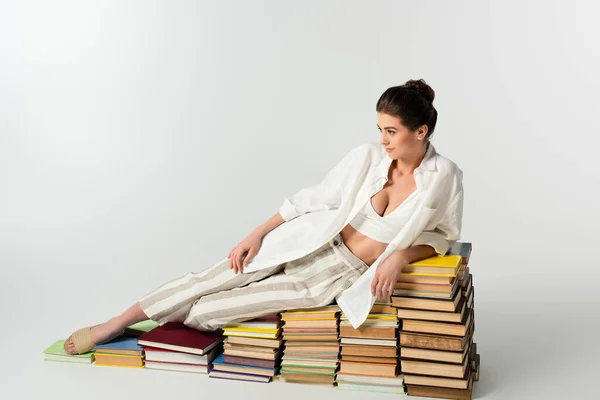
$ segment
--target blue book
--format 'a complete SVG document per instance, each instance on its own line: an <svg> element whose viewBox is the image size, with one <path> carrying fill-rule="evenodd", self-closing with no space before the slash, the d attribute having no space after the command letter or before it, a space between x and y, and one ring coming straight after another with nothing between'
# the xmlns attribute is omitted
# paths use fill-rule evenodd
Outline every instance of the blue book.
<svg viewBox="0 0 600 400"><path fill-rule="evenodd" d="M138 338L129 336L121 336L114 339L109 342L102 344L96 345L96 352L100 353L127 354L131 354L131 352L140 353L140 355L143 350L143 346L138 345Z"/></svg>
<svg viewBox="0 0 600 400"><path fill-rule="evenodd" d="M221 353L212 361L213 367L216 370L224 371L224 369L219 366L232 366L244 371L245 372L237 371L230 371L235 372L253 374L262 376L266 375L273 376L274 368L268 368L256 366L244 365L232 363L228 363L224 361L225 354Z"/></svg>

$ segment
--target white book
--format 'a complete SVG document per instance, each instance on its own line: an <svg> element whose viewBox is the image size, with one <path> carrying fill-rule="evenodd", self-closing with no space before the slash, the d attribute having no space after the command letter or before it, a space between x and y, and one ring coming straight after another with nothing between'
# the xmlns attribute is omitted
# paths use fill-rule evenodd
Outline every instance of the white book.
<svg viewBox="0 0 600 400"><path fill-rule="evenodd" d="M146 362L147 361L193 364L201 364L206 365L212 362L216 356L222 352L220 347L215 348L211 351L203 355L199 355L174 351L156 350L147 347L144 350Z"/></svg>
<svg viewBox="0 0 600 400"><path fill-rule="evenodd" d="M370 392L388 393L399 394L405 394L404 387L402 386L396 386L374 385L358 384L341 382L337 382L337 388L343 390L363 391Z"/></svg>
<svg viewBox="0 0 600 400"><path fill-rule="evenodd" d="M397 347L397 343L396 339L375 339L357 338L353 338L341 337L341 344L371 345L384 346L393 347Z"/></svg>
<svg viewBox="0 0 600 400"><path fill-rule="evenodd" d="M338 373L336 377L337 382L353 383L360 384L360 383L365 384L383 385L390 386L402 386L404 382L403 376L404 375L400 374L396 377L389 377L367 376L358 375L343 373Z"/></svg>
<svg viewBox="0 0 600 400"><path fill-rule="evenodd" d="M209 366L205 365L193 365L173 363L158 362L150 361L145 361L145 368L150 369L163 370L167 371L182 372L198 373L207 374Z"/></svg>

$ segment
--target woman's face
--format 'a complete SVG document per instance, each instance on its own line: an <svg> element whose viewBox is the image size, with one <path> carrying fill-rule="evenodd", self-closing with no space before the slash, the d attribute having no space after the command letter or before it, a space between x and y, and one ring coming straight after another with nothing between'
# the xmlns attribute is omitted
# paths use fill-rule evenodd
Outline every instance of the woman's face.
<svg viewBox="0 0 600 400"><path fill-rule="evenodd" d="M385 147L388 152L389 157L393 159L404 158L409 154L413 154L421 148L425 143L424 139L419 140L419 136L424 137L427 132L427 126L424 125L415 131L410 130L400 123L400 119L398 117L378 112L377 115L378 122L377 123L378 128L381 133L380 141Z"/></svg>

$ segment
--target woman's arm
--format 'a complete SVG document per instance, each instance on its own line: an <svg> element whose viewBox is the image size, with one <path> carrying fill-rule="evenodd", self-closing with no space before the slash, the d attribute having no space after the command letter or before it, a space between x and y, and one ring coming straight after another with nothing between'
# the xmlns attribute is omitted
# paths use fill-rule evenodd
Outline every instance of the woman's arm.
<svg viewBox="0 0 600 400"><path fill-rule="evenodd" d="M462 225L463 207L464 196L462 187L451 200L441 221L433 230L427 231L423 231L412 244L413 246L420 245L428 245L432 247L438 255L444 256L452 246L460 237Z"/></svg>
<svg viewBox="0 0 600 400"><path fill-rule="evenodd" d="M327 174L321 182L315 185L301 189L290 197L285 198L278 211L286 222L306 213L336 209L340 206L342 195L342 186L346 184L349 178L350 171L360 167L366 151L370 148L370 144L362 144L348 152Z"/></svg>
<svg viewBox="0 0 600 400"><path fill-rule="evenodd" d="M262 224L258 226L254 229L253 233L260 235L260 237L264 237L268 233L286 221L284 219L279 212L277 212Z"/></svg>

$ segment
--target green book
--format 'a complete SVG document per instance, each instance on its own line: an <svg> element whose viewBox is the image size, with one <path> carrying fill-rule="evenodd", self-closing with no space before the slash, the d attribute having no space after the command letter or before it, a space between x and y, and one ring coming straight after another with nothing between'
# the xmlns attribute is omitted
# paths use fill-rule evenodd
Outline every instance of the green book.
<svg viewBox="0 0 600 400"><path fill-rule="evenodd" d="M92 351L82 354L76 355L72 355L66 352L63 347L65 340L61 339L55 342L42 352L46 355L44 359L46 361L52 361L67 362L76 363L89 364L93 363L94 359L94 352Z"/></svg>
<svg viewBox="0 0 600 400"><path fill-rule="evenodd" d="M158 322L151 320L145 320L129 326L125 329L125 333L130 335L139 336L150 331L159 326Z"/></svg>

